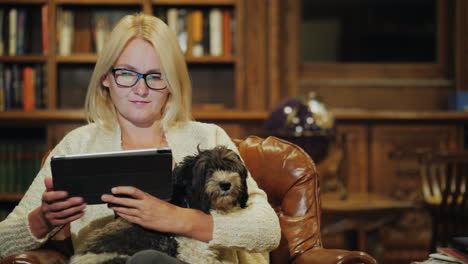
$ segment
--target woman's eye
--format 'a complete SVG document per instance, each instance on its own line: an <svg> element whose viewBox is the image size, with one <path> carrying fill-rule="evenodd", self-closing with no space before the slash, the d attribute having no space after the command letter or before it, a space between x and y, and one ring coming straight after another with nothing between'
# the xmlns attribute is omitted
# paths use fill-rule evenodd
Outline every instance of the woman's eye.
<svg viewBox="0 0 468 264"><path fill-rule="evenodd" d="M160 75L152 74L154 75L149 75L148 78L150 80L161 80L161 76Z"/></svg>

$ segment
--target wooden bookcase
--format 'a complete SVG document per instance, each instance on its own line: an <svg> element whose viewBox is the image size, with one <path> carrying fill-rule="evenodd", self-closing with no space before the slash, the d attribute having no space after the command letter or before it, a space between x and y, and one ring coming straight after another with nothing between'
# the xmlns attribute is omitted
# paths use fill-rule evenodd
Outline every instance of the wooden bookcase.
<svg viewBox="0 0 468 264"><path fill-rule="evenodd" d="M0 65L17 65L21 67L25 65L42 65L45 82L44 88L45 104L43 108L27 111L21 109L8 109L0 112L0 129L9 133L0 133L0 141L6 142L10 140L9 136L15 132L39 131L36 143L47 145L42 148L44 152L52 147L70 130L85 123L82 109L88 83L98 55L94 52L78 53L73 52L65 56L59 55L59 30L57 26L59 10L67 10L92 13L96 11L126 13L142 12L148 14L154 14L160 8L168 8L173 7L191 9L203 9L218 8L231 10L235 25L235 31L232 45L234 49L233 53L227 56L203 56L199 57L187 56L186 58L193 83L193 100L194 117L201 120L226 122L225 126L239 132L239 127L232 122L242 121L263 120L266 115L266 109L250 108L243 103L244 97L245 73L241 67L244 63L243 45L245 47L245 32L243 22L244 0L72 0L0 0L0 9L4 10L3 18L4 26L8 18L8 10L13 8L33 10L41 17L41 7L47 6L48 34L41 36L48 39L48 52L28 52L24 54L10 56L6 48L0 58ZM4 203L15 203L22 197L20 192L2 192L0 187L0 211ZM32 31L44 32L40 25L34 24L28 30L28 34ZM3 35L4 42L8 42L8 36ZM5 177L0 169L0 180ZM4 28L3 33L9 30Z"/></svg>

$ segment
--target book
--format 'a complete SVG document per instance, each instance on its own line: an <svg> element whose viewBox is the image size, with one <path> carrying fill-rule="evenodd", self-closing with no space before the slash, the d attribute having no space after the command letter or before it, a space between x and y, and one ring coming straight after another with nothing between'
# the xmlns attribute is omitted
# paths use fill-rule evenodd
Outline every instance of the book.
<svg viewBox="0 0 468 264"><path fill-rule="evenodd" d="M26 28L25 30L26 22L26 10L23 8L18 8L17 11L17 19L16 40L16 54L21 55L25 54L26 47L25 47L27 42L25 40Z"/></svg>
<svg viewBox="0 0 468 264"><path fill-rule="evenodd" d="M41 8L37 7L38 8L31 8L27 14L25 39L26 47L25 52L29 54L42 54L43 50L42 25L42 19Z"/></svg>
<svg viewBox="0 0 468 264"><path fill-rule="evenodd" d="M184 8L182 8L178 10L178 21L177 25L178 27L177 32L177 36L180 47L183 53L186 54L187 50L188 41L187 32L187 10Z"/></svg>
<svg viewBox="0 0 468 264"><path fill-rule="evenodd" d="M190 15L191 23L191 55L194 57L198 57L203 56L205 51L204 50L202 42L203 38L203 13L202 11L197 9L198 10L192 10Z"/></svg>
<svg viewBox="0 0 468 264"><path fill-rule="evenodd" d="M5 111L5 88L4 71L4 64L2 63L0 63L0 111Z"/></svg>
<svg viewBox="0 0 468 264"><path fill-rule="evenodd" d="M167 23L168 27L176 34L177 37L178 31L178 27L179 29L178 22L179 22L178 15L178 9L176 8L169 8L167 11Z"/></svg>
<svg viewBox="0 0 468 264"><path fill-rule="evenodd" d="M222 33L223 27L223 22L222 13L220 9L218 8L212 8L209 13L210 38L210 55L215 56L221 56L223 53L223 31Z"/></svg>
<svg viewBox="0 0 468 264"><path fill-rule="evenodd" d="M11 66L9 66L5 65L3 74L4 76L5 91L4 96L4 104L5 110L8 110L13 108L13 78Z"/></svg>
<svg viewBox="0 0 468 264"><path fill-rule="evenodd" d="M82 9L77 9L74 14L74 35L73 40L74 38L74 53L92 53L92 38L91 21L91 17L89 11Z"/></svg>
<svg viewBox="0 0 468 264"><path fill-rule="evenodd" d="M41 109L45 108L45 100L44 91L45 87L43 82L44 78L43 66L37 63L34 67L34 72L35 76L34 80L35 96L35 108L37 109Z"/></svg>
<svg viewBox="0 0 468 264"><path fill-rule="evenodd" d="M47 4L46 4L41 7L41 20L42 40L42 50L43 54L47 55L49 47L48 39L48 35L49 29L48 30L49 24L49 9Z"/></svg>
<svg viewBox="0 0 468 264"><path fill-rule="evenodd" d="M73 11L64 9L62 9L61 12L61 21L59 21L59 24L61 24L60 30L59 51L59 55L64 56L70 55L72 51L73 47L73 41L74 29L73 25L74 21L74 16Z"/></svg>
<svg viewBox="0 0 468 264"><path fill-rule="evenodd" d="M19 65L17 64L13 64L12 67L12 96L13 94L12 100L13 98L12 106L13 108L18 109L22 108L23 92L22 85L21 70Z"/></svg>
<svg viewBox="0 0 468 264"><path fill-rule="evenodd" d="M228 56L232 55L231 48L232 50L231 33L231 11L228 9L224 9L222 12L222 32L223 40L222 38L223 47L223 51L222 51L224 56Z"/></svg>
<svg viewBox="0 0 468 264"><path fill-rule="evenodd" d="M35 91L34 82L35 76L34 69L31 67L25 67L22 69L23 81L23 109L26 111L30 111L35 109Z"/></svg>
<svg viewBox="0 0 468 264"><path fill-rule="evenodd" d="M17 35L17 8L13 8L9 10L9 17L8 15L9 21L9 35L8 33L9 38L8 51L8 55L12 56L16 55L16 45Z"/></svg>
<svg viewBox="0 0 468 264"><path fill-rule="evenodd" d="M5 51L4 34L4 16L5 12L4 8L1 8L0 6L0 57L2 54L3 56Z"/></svg>
<svg viewBox="0 0 468 264"><path fill-rule="evenodd" d="M439 247L441 248L437 248L437 252L447 256L458 262L462 264L468 264L468 254L466 254L460 251L453 248L443 247Z"/></svg>
<svg viewBox="0 0 468 264"><path fill-rule="evenodd" d="M102 50L104 46L106 40L110 32L110 28L108 16L106 16L106 14L102 12L96 12L93 14L94 28L94 41L95 51L99 54Z"/></svg>

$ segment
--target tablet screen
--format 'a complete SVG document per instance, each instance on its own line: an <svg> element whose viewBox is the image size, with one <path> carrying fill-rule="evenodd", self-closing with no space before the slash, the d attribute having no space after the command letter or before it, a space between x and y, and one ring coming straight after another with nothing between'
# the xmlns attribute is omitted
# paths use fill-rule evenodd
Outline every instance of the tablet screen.
<svg viewBox="0 0 468 264"><path fill-rule="evenodd" d="M78 196L83 197L87 204L96 204L103 203L100 198L102 194L110 194L113 187L120 186L133 186L163 200L170 201L172 194L172 159L171 150L167 148L153 149L95 153L80 154L57 156L52 157L51 162L54 190L63 190L69 192L69 197Z"/></svg>

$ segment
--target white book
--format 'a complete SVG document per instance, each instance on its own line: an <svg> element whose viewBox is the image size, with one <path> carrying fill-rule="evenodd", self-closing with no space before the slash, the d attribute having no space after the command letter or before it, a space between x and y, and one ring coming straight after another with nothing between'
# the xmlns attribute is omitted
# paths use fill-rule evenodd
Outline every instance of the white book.
<svg viewBox="0 0 468 264"><path fill-rule="evenodd" d="M187 25L187 10L183 8L181 8L178 12L178 26L177 35L179 44L184 55L187 51L188 42Z"/></svg>
<svg viewBox="0 0 468 264"><path fill-rule="evenodd" d="M95 18L95 38L96 51L98 55L103 49L105 43L110 33L110 28L108 14L104 13L96 13L94 14Z"/></svg>
<svg viewBox="0 0 468 264"><path fill-rule="evenodd" d="M17 10L16 8L12 8L9 12L9 50L8 55L12 56L16 55L16 46L17 46L16 42L17 34Z"/></svg>
<svg viewBox="0 0 468 264"><path fill-rule="evenodd" d="M60 38L59 55L64 56L70 55L72 51L73 38L74 32L74 16L72 11L68 10L62 10L62 17L63 21L61 28Z"/></svg>
<svg viewBox="0 0 468 264"><path fill-rule="evenodd" d="M222 11L218 8L214 8L210 10L209 14L210 42L210 55L215 56L221 56L223 52L223 44L222 39L223 35L222 28L223 30L222 15Z"/></svg>
<svg viewBox="0 0 468 264"><path fill-rule="evenodd" d="M167 11L167 23L169 27L176 35L177 37L179 27L178 24L178 9L174 8L169 8Z"/></svg>

